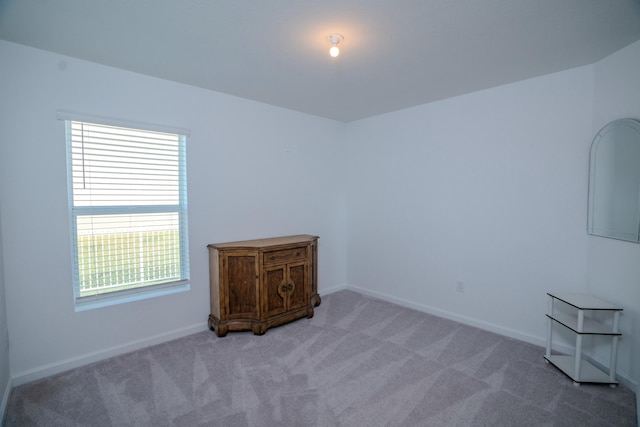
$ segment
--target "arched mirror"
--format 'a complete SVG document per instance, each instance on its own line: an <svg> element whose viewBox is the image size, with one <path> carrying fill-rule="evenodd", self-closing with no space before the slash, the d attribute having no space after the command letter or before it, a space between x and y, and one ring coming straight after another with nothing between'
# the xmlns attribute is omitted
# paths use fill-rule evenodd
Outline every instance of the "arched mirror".
<svg viewBox="0 0 640 427"><path fill-rule="evenodd" d="M640 122L633 119L619 119L608 124L599 131L592 143L590 154L589 198L588 215L588 233L593 235L640 243Z"/></svg>

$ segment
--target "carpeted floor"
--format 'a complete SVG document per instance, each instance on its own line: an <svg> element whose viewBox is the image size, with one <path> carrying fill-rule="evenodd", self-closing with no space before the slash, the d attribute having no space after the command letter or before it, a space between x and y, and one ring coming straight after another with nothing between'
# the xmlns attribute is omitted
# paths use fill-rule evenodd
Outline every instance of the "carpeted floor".
<svg viewBox="0 0 640 427"><path fill-rule="evenodd" d="M313 319L302 319L255 337L250 333L230 333L223 339L208 331L110 359L12 389L4 424L11 426L368 426L636 426L635 394L625 388L596 385L575 386L566 376L544 361L542 348L348 291L341 291L324 297Z"/></svg>

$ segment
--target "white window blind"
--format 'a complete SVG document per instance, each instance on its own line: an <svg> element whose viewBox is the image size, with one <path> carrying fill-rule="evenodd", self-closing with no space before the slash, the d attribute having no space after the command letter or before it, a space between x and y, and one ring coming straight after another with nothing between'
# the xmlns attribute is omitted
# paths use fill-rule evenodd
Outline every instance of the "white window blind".
<svg viewBox="0 0 640 427"><path fill-rule="evenodd" d="M72 233L74 293L77 302L133 293L188 283L189 277L188 252L185 135L66 120L70 206Z"/></svg>

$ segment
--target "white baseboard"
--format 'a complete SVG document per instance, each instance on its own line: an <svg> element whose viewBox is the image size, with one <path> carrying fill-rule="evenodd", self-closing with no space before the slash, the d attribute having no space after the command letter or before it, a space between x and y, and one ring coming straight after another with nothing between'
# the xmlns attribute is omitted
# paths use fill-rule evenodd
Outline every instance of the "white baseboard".
<svg viewBox="0 0 640 427"><path fill-rule="evenodd" d="M640 390L639 384L624 373L616 372L616 378L621 385L635 392L638 399L638 393ZM589 356L590 355L583 354L583 358L595 366L602 371L607 372L609 368L599 361ZM637 406L637 409L640 416L640 406ZM639 422L640 424L640 417Z"/></svg>
<svg viewBox="0 0 640 427"><path fill-rule="evenodd" d="M40 379L75 368L115 356L144 348L203 331L208 329L207 324L199 324L157 335L150 337L75 357L69 359L17 373L9 380L4 391L0 407L0 421L4 416L9 396L12 387ZM343 290L351 290L375 298L387 301L416 310L472 326L542 347L546 347L546 339L478 320L425 305L409 301L386 294L350 285L342 285L320 290L321 297ZM638 413L638 427L640 427L640 385L626 375L618 373L620 383L636 393ZM599 361L589 360L601 368Z"/></svg>
<svg viewBox="0 0 640 427"><path fill-rule="evenodd" d="M446 311L429 306L412 302L383 293L374 291L351 285L346 286L337 290L347 289L375 298L391 302L406 307L475 327L535 345L546 348L546 337L539 337L501 326ZM626 373L616 372L616 377L620 384L633 391L636 395L640 402L640 384L629 377ZM607 368L600 362L583 353L583 358L606 372ZM574 349L572 348L554 345L554 350L567 354L573 354ZM640 427L640 404L637 406L639 415L639 427Z"/></svg>
<svg viewBox="0 0 640 427"><path fill-rule="evenodd" d="M23 384L40 379L82 366L112 357L141 349L147 347L165 342L209 329L206 324L193 325L193 326L165 333L86 354L45 365L14 374L12 378L14 386ZM342 285L320 290L321 297L326 295L347 289L347 285Z"/></svg>
<svg viewBox="0 0 640 427"><path fill-rule="evenodd" d="M2 396L2 399L0 403L0 425L4 425L4 417L6 412L8 401L12 386L12 380L13 379L9 378Z"/></svg>
<svg viewBox="0 0 640 427"><path fill-rule="evenodd" d="M345 290L349 289L347 285L338 285L340 286L335 286L327 289L323 289L318 291L321 297L325 295L327 295L344 290Z"/></svg>
<svg viewBox="0 0 640 427"><path fill-rule="evenodd" d="M203 331L208 329L207 324L198 324L192 326L149 337L90 353L71 358L50 364L38 367L14 374L12 378L14 386L23 384L53 375L75 368L109 358L172 340Z"/></svg>
<svg viewBox="0 0 640 427"><path fill-rule="evenodd" d="M420 304L379 292L373 291L356 286L348 285L347 289L376 298L385 300L396 304L440 317L455 321L505 336L536 345L546 347L546 339L523 333L519 331L479 320L436 308L428 305Z"/></svg>

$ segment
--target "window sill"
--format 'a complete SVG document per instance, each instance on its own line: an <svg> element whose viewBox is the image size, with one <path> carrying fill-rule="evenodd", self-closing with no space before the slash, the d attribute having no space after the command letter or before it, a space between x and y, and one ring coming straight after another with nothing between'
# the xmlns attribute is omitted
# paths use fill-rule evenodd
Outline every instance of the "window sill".
<svg viewBox="0 0 640 427"><path fill-rule="evenodd" d="M75 302L75 312L79 312L121 304L136 301L168 295L189 291L191 285L187 282L170 286L138 289L134 292L120 293L112 295L104 295L97 298L93 297L77 298Z"/></svg>

